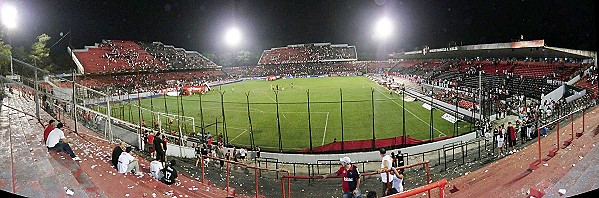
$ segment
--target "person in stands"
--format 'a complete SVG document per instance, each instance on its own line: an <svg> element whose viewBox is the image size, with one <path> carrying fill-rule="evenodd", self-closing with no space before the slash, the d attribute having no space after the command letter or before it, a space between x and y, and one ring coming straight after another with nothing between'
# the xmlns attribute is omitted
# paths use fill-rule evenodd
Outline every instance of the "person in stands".
<svg viewBox="0 0 599 198"><path fill-rule="evenodd" d="M156 136L153 141L154 146L156 154L156 158L155 159L163 163L165 162L165 151L163 142L162 138L162 134L160 132L156 134Z"/></svg>
<svg viewBox="0 0 599 198"><path fill-rule="evenodd" d="M509 142L510 148L509 153L511 154L515 152L515 148L517 141L516 133L515 128L510 121L509 123L508 121L508 126L509 140L510 144Z"/></svg>
<svg viewBox="0 0 599 198"><path fill-rule="evenodd" d="M240 157L240 159L242 162L245 161L246 156L248 152L247 151L244 147L241 147L239 151Z"/></svg>
<svg viewBox="0 0 599 198"><path fill-rule="evenodd" d="M196 160L195 165L197 168L200 161L202 158L202 152L204 148L203 149L203 144L199 144L201 145L199 146L194 143L193 146L194 149L195 151Z"/></svg>
<svg viewBox="0 0 599 198"><path fill-rule="evenodd" d="M404 181L403 169L400 169L392 168L393 171L391 172L393 176L393 187L388 189L387 194L385 195L390 195L403 192L404 188L403 187L403 179Z"/></svg>
<svg viewBox="0 0 599 198"><path fill-rule="evenodd" d="M171 160L167 167L166 167L163 169L161 171L164 177L163 177L161 181L166 184L169 185L175 183L175 179L178 177L177 172L174 168L175 164L176 166L176 162L175 160Z"/></svg>
<svg viewBox="0 0 599 198"><path fill-rule="evenodd" d="M392 158L388 155L386 155L386 150L382 147L379 152L380 155L382 159L381 162L381 168L376 172L380 173L381 180L383 187L382 194L386 194L384 193L387 192L388 187L392 186L392 182L393 178L388 177L391 176L389 172L386 172L392 169Z"/></svg>
<svg viewBox="0 0 599 198"><path fill-rule="evenodd" d="M503 134L499 134L497 138L496 137L497 142L498 154L497 156L502 156L503 154L504 141L504 137Z"/></svg>
<svg viewBox="0 0 599 198"><path fill-rule="evenodd" d="M151 158L155 158L156 154L155 152L155 148L153 142L156 135L152 130L148 135L147 138L148 149Z"/></svg>
<svg viewBox="0 0 599 198"><path fill-rule="evenodd" d="M46 142L46 146L50 149L54 150L63 151L67 152L73 160L78 161L82 160L81 159L75 155L71 148L69 144L67 144L71 141L65 138L64 133L61 129L63 128L63 124L59 122L56 126L56 128L52 130L49 134Z"/></svg>
<svg viewBox="0 0 599 198"><path fill-rule="evenodd" d="M342 176L342 198L362 198L361 192L359 188L360 184L360 174L356 166L351 163L351 159L348 157L344 157L340 159L341 163L341 167L335 172L327 175L323 175L323 180L330 176Z"/></svg>
<svg viewBox="0 0 599 198"><path fill-rule="evenodd" d="M405 162L404 164L404 157L401 151L402 150L398 150L398 153L396 154L396 158L398 162L398 166L404 166Z"/></svg>
<svg viewBox="0 0 599 198"><path fill-rule="evenodd" d="M54 120L50 120L48 125L47 126L44 131L44 140L43 138L44 144L47 140L48 136L53 129L56 128L56 121Z"/></svg>
<svg viewBox="0 0 599 198"><path fill-rule="evenodd" d="M132 151L132 147L127 147L123 153L119 156L118 163L118 172L121 173L133 173L140 176L144 174L139 171L139 164L137 158L133 157L130 153Z"/></svg>
<svg viewBox="0 0 599 198"><path fill-rule="evenodd" d="M122 141L119 145L114 148L112 154L112 160L111 162L114 167L118 170L118 160L120 156L123 152L126 147L127 147L126 142Z"/></svg>
<svg viewBox="0 0 599 198"><path fill-rule="evenodd" d="M163 175L161 171L163 168L162 162L155 160L150 163L150 175L154 178L158 180L161 180L164 175Z"/></svg>

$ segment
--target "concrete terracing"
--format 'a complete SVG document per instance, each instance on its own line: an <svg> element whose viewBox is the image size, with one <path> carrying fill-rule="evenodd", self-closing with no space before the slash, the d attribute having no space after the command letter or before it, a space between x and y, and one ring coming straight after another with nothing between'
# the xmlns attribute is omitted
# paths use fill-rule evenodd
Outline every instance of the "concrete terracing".
<svg viewBox="0 0 599 198"><path fill-rule="evenodd" d="M149 161L139 157L141 170L146 173L140 177L131 174L125 175L117 173L115 168L110 164L109 160L112 149L117 144L112 144L98 137L92 132L83 127L79 126L79 134L75 134L67 127L63 128L68 139L73 140L70 144L76 155L83 160L79 162L73 161L65 152L49 151L42 143L44 127L33 115L35 104L29 99L23 98L9 94L2 102L0 114L0 165L0 190L28 197L153 197L153 193L157 197L226 197L234 194L232 190L226 191L217 187L204 184L180 173L177 185L166 185L154 179L149 176ZM42 111L42 122L46 123L51 117ZM73 196L66 195L67 188L74 192ZM65 120L68 127L73 125L69 120Z"/></svg>

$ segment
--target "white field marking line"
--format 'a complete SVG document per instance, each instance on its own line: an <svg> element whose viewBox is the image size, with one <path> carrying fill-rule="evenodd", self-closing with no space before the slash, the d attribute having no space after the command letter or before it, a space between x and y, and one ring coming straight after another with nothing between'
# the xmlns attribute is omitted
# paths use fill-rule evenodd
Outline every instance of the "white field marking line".
<svg viewBox="0 0 599 198"><path fill-rule="evenodd" d="M247 112L247 110L245 111L233 110L229 110L232 108L230 107L226 108L225 109L226 113L227 111L236 112ZM257 112L264 113L268 113L266 112L256 108L250 108L250 110L259 111ZM210 107L208 108L202 108L205 109L216 109L220 110L222 108L218 107ZM233 107L233 109L246 109L248 108L240 107Z"/></svg>
<svg viewBox="0 0 599 198"><path fill-rule="evenodd" d="M417 116L413 113L410 110L406 109L407 112L411 114L418 119L429 126L429 127L431 126L430 123L425 122L424 120ZM393 99L391 98L384 93L377 87L376 90L383 95L389 99ZM446 136L448 136L442 132L433 126L433 129L442 134ZM390 100L392 101L399 106L403 108L403 106L398 103L394 100Z"/></svg>
<svg viewBox="0 0 599 198"><path fill-rule="evenodd" d="M261 93L267 96L274 102L275 102L277 101L270 96L264 92L260 91L258 92ZM285 118L287 118L284 113L283 111L282 116ZM282 107L279 106L279 107L281 110L282 112Z"/></svg>
<svg viewBox="0 0 599 198"><path fill-rule="evenodd" d="M232 143L235 139L236 139L242 135L249 130L245 129L244 129L242 133L241 133L231 140Z"/></svg>
<svg viewBox="0 0 599 198"><path fill-rule="evenodd" d="M328 123L329 112L327 112L325 124L323 137L321 146L324 145L324 141L325 141L326 134Z"/></svg>
<svg viewBox="0 0 599 198"><path fill-rule="evenodd" d="M247 109L246 111L236 110L229 110L225 109L225 112L238 112L247 113ZM284 112L280 111L280 113L306 113L307 115L307 112ZM275 112L269 112L265 111L257 110L258 112L263 113L277 113ZM206 109L216 109L220 110L221 108L216 107L214 108L203 108ZM313 113L330 113L328 112L310 112ZM249 108L252 109L254 108Z"/></svg>

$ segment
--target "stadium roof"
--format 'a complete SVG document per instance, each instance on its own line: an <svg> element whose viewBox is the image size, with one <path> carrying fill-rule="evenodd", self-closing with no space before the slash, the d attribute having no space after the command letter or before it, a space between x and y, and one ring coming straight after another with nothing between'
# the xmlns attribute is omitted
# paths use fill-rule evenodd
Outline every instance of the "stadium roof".
<svg viewBox="0 0 599 198"><path fill-rule="evenodd" d="M546 46L544 40L532 40L530 41L524 41L504 43L487 44L456 46L447 48L429 49L428 47L422 50L413 51L407 52L395 53L388 55L393 59L435 59L458 58L532 58L564 58L583 59L596 58L596 52L552 47Z"/></svg>

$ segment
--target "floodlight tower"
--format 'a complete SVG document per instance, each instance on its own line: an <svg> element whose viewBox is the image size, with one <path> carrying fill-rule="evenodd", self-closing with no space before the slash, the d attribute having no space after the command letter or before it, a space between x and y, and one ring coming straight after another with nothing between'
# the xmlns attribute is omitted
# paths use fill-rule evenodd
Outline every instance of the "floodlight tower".
<svg viewBox="0 0 599 198"><path fill-rule="evenodd" d="M380 18L375 25L374 29L375 33L375 38L381 40L379 41L383 41L389 38L393 32L393 25L389 18L383 17L384 18Z"/></svg>
<svg viewBox="0 0 599 198"><path fill-rule="evenodd" d="M384 17L379 18L377 22L374 24L372 37L373 41L375 41L377 48L377 59L381 58L380 54L386 54L386 47L385 49L386 43L388 43L391 39L391 37L394 31L394 29L392 21L387 17L383 16Z"/></svg>
<svg viewBox="0 0 599 198"><path fill-rule="evenodd" d="M235 47L239 45L241 41L242 37L241 31L238 28L234 27L230 27L226 32L224 35L224 40L226 44L230 47Z"/></svg>
<svg viewBox="0 0 599 198"><path fill-rule="evenodd" d="M17 25L17 21L18 11L16 7L9 5L4 5L2 8L1 13L1 17L2 23L8 30L9 33L11 29L15 29ZM11 53L10 65L10 69L11 75L14 75L13 68L13 64L12 55ZM7 36L8 38L8 34L7 32Z"/></svg>

